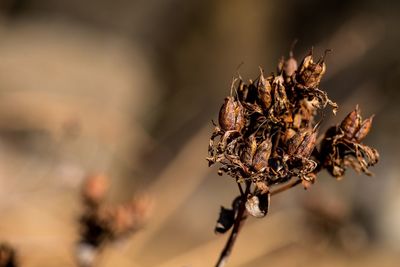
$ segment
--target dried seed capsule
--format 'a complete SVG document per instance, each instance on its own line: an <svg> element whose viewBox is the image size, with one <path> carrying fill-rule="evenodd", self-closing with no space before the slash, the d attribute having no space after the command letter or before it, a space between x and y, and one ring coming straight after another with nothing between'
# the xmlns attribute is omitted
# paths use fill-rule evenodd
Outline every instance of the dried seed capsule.
<svg viewBox="0 0 400 267"><path fill-rule="evenodd" d="M313 59L312 50L311 50L310 54L304 58L300 66L300 70L298 72L297 76L297 80L301 85L305 87L312 88L318 87L322 77L324 74L326 70L326 65L324 62L324 57L323 57L315 63L314 63ZM324 53L326 54L328 50Z"/></svg>
<svg viewBox="0 0 400 267"><path fill-rule="evenodd" d="M298 66L297 65L297 61L292 57L285 61L284 70L284 72L287 77L291 77L296 71Z"/></svg>
<svg viewBox="0 0 400 267"><path fill-rule="evenodd" d="M292 77L295 73L297 71L298 65L296 60L293 55L293 49L297 42L297 40L295 40L292 44L289 55L289 59L285 60L283 66L283 73L284 73L286 77Z"/></svg>
<svg viewBox="0 0 400 267"><path fill-rule="evenodd" d="M223 234L225 233L233 226L235 217L235 211L231 209L227 209L222 206L221 207L219 217L217 221L217 223L215 227L215 233L219 234Z"/></svg>
<svg viewBox="0 0 400 267"><path fill-rule="evenodd" d="M306 134L303 139L301 143L296 150L295 154L298 156L306 158L309 158L311 155L315 147L317 136L317 132L315 131Z"/></svg>
<svg viewBox="0 0 400 267"><path fill-rule="evenodd" d="M245 204L246 209L249 214L257 218L261 218L266 216L268 212L269 208L270 198L270 192L262 194L254 195L250 195L247 200Z"/></svg>
<svg viewBox="0 0 400 267"><path fill-rule="evenodd" d="M261 73L260 78L260 80L258 88L258 98L261 103L261 105L264 110L268 110L270 107L272 103L272 98L271 93L272 87L269 80L264 78L263 73Z"/></svg>
<svg viewBox="0 0 400 267"><path fill-rule="evenodd" d="M226 97L225 102L222 106L220 110L219 117L219 123L222 129L226 131L234 130L239 131L243 128L245 124L244 113L242 105L237 101L235 101L233 97Z"/></svg>
<svg viewBox="0 0 400 267"><path fill-rule="evenodd" d="M261 171L265 169L268 165L268 160L271 154L272 144L272 142L270 138L268 138L258 145L257 150L253 158L253 168L257 171Z"/></svg>
<svg viewBox="0 0 400 267"><path fill-rule="evenodd" d="M363 121L361 125L361 126L356 133L355 132L354 139L358 142L360 142L366 137L370 130L372 125L372 120L373 122L374 115L369 118Z"/></svg>
<svg viewBox="0 0 400 267"><path fill-rule="evenodd" d="M288 108L290 104L290 102L287 97L286 89L283 84L284 84L284 81L282 76L280 75L275 78L272 84L273 89L274 107L274 111L276 114L280 114L286 111L287 111Z"/></svg>
<svg viewBox="0 0 400 267"><path fill-rule="evenodd" d="M303 141L304 137L307 135L307 131L300 131L296 133L287 141L287 154L290 155L294 155L296 152L298 148Z"/></svg>
<svg viewBox="0 0 400 267"><path fill-rule="evenodd" d="M343 131L344 137L350 140L352 139L360 127L361 121L361 119L359 109L357 105L355 109L356 110L354 110L348 114L342 122L340 126L340 127Z"/></svg>
<svg viewBox="0 0 400 267"><path fill-rule="evenodd" d="M287 59L284 63L283 67L283 71L286 77L290 77L296 73L298 66L297 62L293 56L293 52L291 50L289 59Z"/></svg>
<svg viewBox="0 0 400 267"><path fill-rule="evenodd" d="M257 148L257 144L256 139L254 135L250 135L246 141L246 146L245 146L243 151L242 158L243 163L247 165L247 166L251 166L253 161L253 158L256 152Z"/></svg>

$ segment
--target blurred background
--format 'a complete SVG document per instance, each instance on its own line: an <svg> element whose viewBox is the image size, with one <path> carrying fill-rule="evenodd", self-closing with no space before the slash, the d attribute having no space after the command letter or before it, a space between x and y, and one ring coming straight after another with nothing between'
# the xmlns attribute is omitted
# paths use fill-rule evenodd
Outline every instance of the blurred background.
<svg viewBox="0 0 400 267"><path fill-rule="evenodd" d="M0 0L0 240L6 240L17 249L21 266L75 266L74 246L78 236L78 218L81 211L80 186L89 173L102 173L108 176L112 185L108 201L118 203L144 190L153 196L155 204L152 216L145 228L130 238L106 248L97 266L172 266L179 267L213 266L227 237L213 234L220 205L229 206L238 189L230 178L217 176L217 168L208 168L206 160L208 140L224 97L228 94L232 78L239 71L244 80L257 78L259 65L268 73L274 71L281 56L287 56L293 40L298 39L294 52L299 60L314 46L315 56L322 55L326 48L333 49L327 59L327 71L321 86L339 106L338 116L327 114L323 127L337 123L359 103L364 117L376 114L373 129L365 142L378 149L381 155L381 162L371 170L376 174L371 178L349 171L344 180L337 182L324 172L309 191L297 188L274 197L268 217L261 220L251 218L241 232L228 266L397 266L400 259L400 224L399 125L400 33L400 5L394 1L321 1L315 0L251 1L117 0Z"/></svg>

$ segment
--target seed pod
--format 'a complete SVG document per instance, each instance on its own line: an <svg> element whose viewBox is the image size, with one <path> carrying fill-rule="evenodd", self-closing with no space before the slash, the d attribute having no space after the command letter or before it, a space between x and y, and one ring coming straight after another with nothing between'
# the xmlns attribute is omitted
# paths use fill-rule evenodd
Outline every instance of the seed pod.
<svg viewBox="0 0 400 267"><path fill-rule="evenodd" d="M257 218L261 218L266 216L268 212L269 208L270 198L270 192L262 194L254 195L250 195L247 200L245 204L246 209L249 214Z"/></svg>
<svg viewBox="0 0 400 267"><path fill-rule="evenodd" d="M284 73L286 77L291 77L296 71L298 66L297 65L297 61L292 57L285 61L284 68Z"/></svg>
<svg viewBox="0 0 400 267"><path fill-rule="evenodd" d="M297 72L298 65L296 60L293 56L293 51L290 51L289 58L284 63L283 67L283 71L286 77L290 77L295 74L296 70Z"/></svg>
<svg viewBox="0 0 400 267"><path fill-rule="evenodd" d="M297 42L297 40L295 40L292 44L291 49L289 55L289 59L285 60L283 66L283 72L286 78L287 77L292 77L295 73L297 71L298 65L296 60L293 55L293 50Z"/></svg>
<svg viewBox="0 0 400 267"><path fill-rule="evenodd" d="M315 147L317 136L317 131L313 131L310 133L308 132L304 137L301 143L296 150L295 154L298 156L306 158L309 158L311 155Z"/></svg>
<svg viewBox="0 0 400 267"><path fill-rule="evenodd" d="M304 58L300 66L300 69L297 76L297 80L301 85L305 87L312 88L318 87L322 77L324 74L326 70L326 65L324 62L324 57L323 57L315 63L314 63L313 59L312 50L311 50L309 55ZM330 50L328 50L324 53L326 54L326 52Z"/></svg>
<svg viewBox="0 0 400 267"><path fill-rule="evenodd" d="M356 108L345 117L340 126L340 127L343 131L344 135L344 137L350 140L352 139L360 127L361 121L361 119L359 109L357 104Z"/></svg>
<svg viewBox="0 0 400 267"><path fill-rule="evenodd" d="M373 122L374 115L369 118L363 121L361 125L361 126L356 133L355 132L354 139L358 142L360 142L366 137L370 130L372 125L372 120Z"/></svg>
<svg viewBox="0 0 400 267"><path fill-rule="evenodd" d="M245 147L242 155L242 159L243 163L247 165L247 166L251 166L253 161L253 158L256 152L257 148L257 144L256 139L254 135L250 135L246 141L246 145Z"/></svg>
<svg viewBox="0 0 400 267"><path fill-rule="evenodd" d="M272 144L272 142L270 138L268 138L258 145L257 150L253 158L253 168L257 171L261 171L268 167L268 160L271 154Z"/></svg>
<svg viewBox="0 0 400 267"><path fill-rule="evenodd" d="M264 110L268 110L270 107L272 103L272 99L271 92L272 88L269 80L264 78L263 74L261 72L260 79L260 80L258 88L258 98L261 103L261 105Z"/></svg>
<svg viewBox="0 0 400 267"><path fill-rule="evenodd" d="M234 100L234 98L230 96L225 99L225 103L222 106L220 110L219 117L219 123L222 129L226 131L234 130L239 131L243 128L245 124L244 113L242 105L238 102Z"/></svg>
<svg viewBox="0 0 400 267"><path fill-rule="evenodd" d="M227 232L233 225L234 223L235 211L231 209L227 209L222 206L221 207L219 217L217 221L217 223L214 230L216 234L223 234Z"/></svg>
<svg viewBox="0 0 400 267"><path fill-rule="evenodd" d="M287 142L287 151L288 155L294 155L296 152L298 148L303 141L308 132L303 130L304 131L300 131L293 135Z"/></svg>

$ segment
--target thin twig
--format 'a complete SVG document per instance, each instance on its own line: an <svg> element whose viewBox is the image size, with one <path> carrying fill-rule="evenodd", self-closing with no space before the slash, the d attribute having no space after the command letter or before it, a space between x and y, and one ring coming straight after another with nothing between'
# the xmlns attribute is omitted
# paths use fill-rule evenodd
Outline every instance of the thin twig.
<svg viewBox="0 0 400 267"><path fill-rule="evenodd" d="M246 188L246 192L243 194L241 194L242 198L235 221L233 228L223 250L222 251L215 267L224 267L230 255L240 230L247 218L245 204L247 199L246 198L250 190L250 183L247 183ZM278 194L296 186L301 183L301 179L297 179L271 192L271 196Z"/></svg>
<svg viewBox="0 0 400 267"><path fill-rule="evenodd" d="M303 181L301 179L297 179L295 180L290 182L284 185L279 188L278 188L275 190L271 191L271 196L278 194L285 191L298 185Z"/></svg>
<svg viewBox="0 0 400 267"><path fill-rule="evenodd" d="M244 194L241 194L242 202L241 200L240 204L233 228L224 248L221 253L217 263L216 267L224 267L230 255L236 240L238 234L245 221L247 218L245 205L247 196L250 191L251 183L247 182L246 185L246 189Z"/></svg>

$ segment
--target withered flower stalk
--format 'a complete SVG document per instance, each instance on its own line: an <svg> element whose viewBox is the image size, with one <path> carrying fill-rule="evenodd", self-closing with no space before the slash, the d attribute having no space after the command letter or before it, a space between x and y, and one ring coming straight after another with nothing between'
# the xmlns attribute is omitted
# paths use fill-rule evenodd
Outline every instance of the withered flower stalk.
<svg viewBox="0 0 400 267"><path fill-rule="evenodd" d="M224 266L231 252L240 229L248 215L258 218L266 217L269 209L270 197L301 184L306 190L316 181L317 173L325 169L334 177L338 179L342 178L347 168L351 167L357 171L370 175L368 167L377 163L379 155L376 150L361 143L371 129L373 116L365 120L361 118L358 106L339 124L328 129L323 138L318 138L318 132L324 109L330 105L335 115L339 106L328 98L327 93L318 87L326 70L325 55L315 62L312 51L298 64L291 51L288 59L282 59L278 66L278 71L266 77L261 69L257 79L245 83L240 77L233 80L230 94L225 100L219 112L218 124L211 135L207 159L210 166L219 163L218 175L225 173L232 177L238 185L240 194L233 202L231 208L221 208L215 231L221 234L232 231L216 265L218 267ZM316 140L322 140L319 145Z"/></svg>

